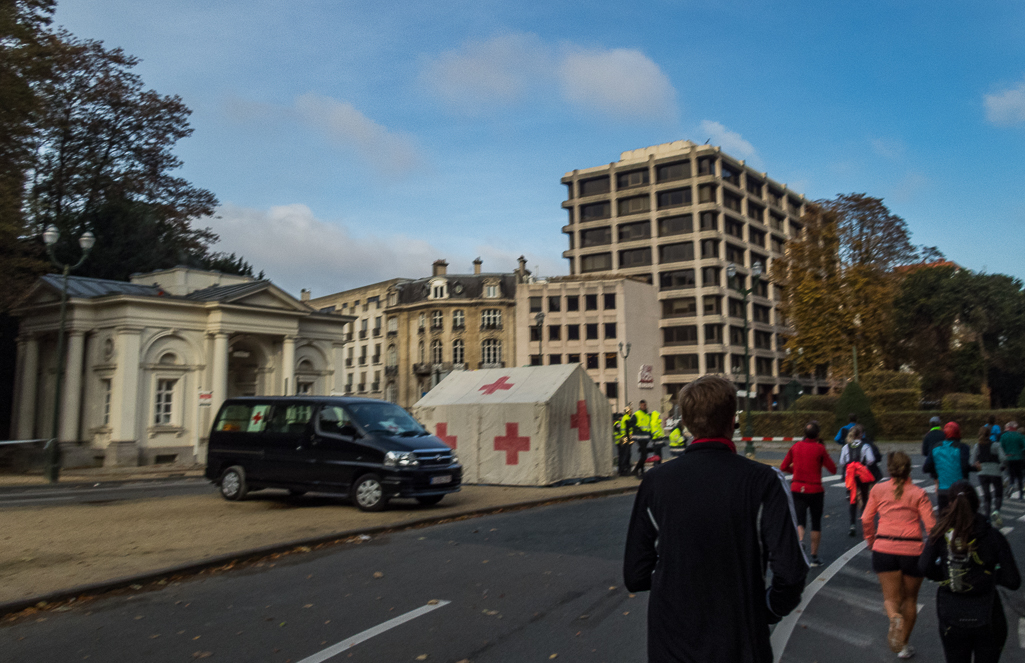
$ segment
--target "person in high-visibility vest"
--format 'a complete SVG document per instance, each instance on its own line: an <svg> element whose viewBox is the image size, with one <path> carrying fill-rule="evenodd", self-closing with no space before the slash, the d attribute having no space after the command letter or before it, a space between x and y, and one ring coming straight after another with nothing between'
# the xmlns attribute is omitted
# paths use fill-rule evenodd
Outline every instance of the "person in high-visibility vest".
<svg viewBox="0 0 1025 663"><path fill-rule="evenodd" d="M677 424L671 431L669 437L669 442L670 454L674 457L681 455L686 447L686 436L682 430L682 424Z"/></svg>
<svg viewBox="0 0 1025 663"><path fill-rule="evenodd" d="M664 437L661 425L661 418L657 411L648 411L646 400L639 403L639 407L630 420L630 430L633 440L637 443L640 454L640 458L634 471L638 478L642 477L647 457L648 445L654 439L660 439Z"/></svg>
<svg viewBox="0 0 1025 663"><path fill-rule="evenodd" d="M626 412L622 417L613 414L614 422L614 440L617 448L618 460L618 472L619 476L625 476L629 474L630 470L630 450L631 440L629 436L629 426L628 419L630 415L629 407Z"/></svg>

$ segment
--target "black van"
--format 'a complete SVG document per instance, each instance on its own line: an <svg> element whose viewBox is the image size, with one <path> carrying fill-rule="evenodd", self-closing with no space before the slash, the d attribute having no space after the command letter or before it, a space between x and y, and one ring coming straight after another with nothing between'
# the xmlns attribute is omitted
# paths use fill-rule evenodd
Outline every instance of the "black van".
<svg viewBox="0 0 1025 663"><path fill-rule="evenodd" d="M219 485L222 496L229 500L242 500L249 491L265 488L283 488L298 496L308 491L347 494L362 511L381 511L392 497L414 498L424 505L437 504L446 494L460 491L462 468L451 449L425 429L404 410L391 402L361 398L291 396L230 398L221 406L210 433L205 477Z"/></svg>

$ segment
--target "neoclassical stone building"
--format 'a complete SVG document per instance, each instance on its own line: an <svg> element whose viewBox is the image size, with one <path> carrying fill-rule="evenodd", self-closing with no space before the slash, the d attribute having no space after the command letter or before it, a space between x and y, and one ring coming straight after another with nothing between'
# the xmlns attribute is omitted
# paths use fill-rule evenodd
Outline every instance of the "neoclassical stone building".
<svg viewBox="0 0 1025 663"><path fill-rule="evenodd" d="M70 276L66 329L66 358L58 432L66 466L97 464L118 465L203 462L211 418L225 398L235 396L308 393L317 394L343 393L342 366L346 327L355 318L351 315L321 313L265 280L179 268L132 276L130 283ZM52 437L61 277L51 275L40 278L15 313L20 323L12 437L20 440Z"/></svg>

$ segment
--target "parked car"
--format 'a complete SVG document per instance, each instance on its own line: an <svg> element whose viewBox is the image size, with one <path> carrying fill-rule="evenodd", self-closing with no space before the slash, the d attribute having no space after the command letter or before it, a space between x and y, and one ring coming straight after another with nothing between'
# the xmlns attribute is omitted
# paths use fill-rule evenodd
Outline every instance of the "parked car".
<svg viewBox="0 0 1025 663"><path fill-rule="evenodd" d="M225 400L214 421L209 439L206 478L217 484L224 499L241 500L251 491L267 488L283 488L298 496L310 491L348 495L357 507L365 511L382 511L392 497L413 498L426 505L437 504L446 494L460 491L462 468L453 450L427 431L403 409L387 401L359 398L293 396L289 397L245 397Z"/></svg>

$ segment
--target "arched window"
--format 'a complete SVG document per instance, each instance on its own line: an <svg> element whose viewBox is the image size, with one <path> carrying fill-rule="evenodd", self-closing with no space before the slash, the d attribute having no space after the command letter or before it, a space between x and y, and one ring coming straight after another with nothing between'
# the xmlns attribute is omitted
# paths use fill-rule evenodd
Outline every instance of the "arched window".
<svg viewBox="0 0 1025 663"><path fill-rule="evenodd" d="M169 365L173 365L178 363L178 359L176 355L172 352L167 352L160 357L159 362L161 364Z"/></svg>
<svg viewBox="0 0 1025 663"><path fill-rule="evenodd" d="M442 363L443 359L443 349L442 342L436 338L431 344L431 363L436 364Z"/></svg>
<svg viewBox="0 0 1025 663"><path fill-rule="evenodd" d="M487 339L482 342L481 363L487 365L493 365L500 364L502 360L501 341L496 339Z"/></svg>
<svg viewBox="0 0 1025 663"><path fill-rule="evenodd" d="M465 363L465 348L463 340L459 339L454 340L452 345L453 363L460 364Z"/></svg>
<svg viewBox="0 0 1025 663"><path fill-rule="evenodd" d="M297 372L313 372L314 368L313 363L306 359L304 359L297 365Z"/></svg>
<svg viewBox="0 0 1025 663"><path fill-rule="evenodd" d="M457 310L459 309L453 311L452 317L453 323L453 329L463 329L465 326L465 315L463 310Z"/></svg>
<svg viewBox="0 0 1025 663"><path fill-rule="evenodd" d="M425 349L425 345L423 341L420 341L418 345L418 363L426 363Z"/></svg>
<svg viewBox="0 0 1025 663"><path fill-rule="evenodd" d="M386 360L386 366L397 366L398 362L397 349L395 345L389 345L387 349Z"/></svg>

